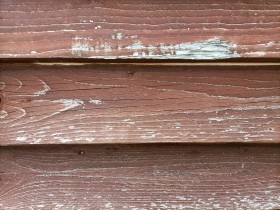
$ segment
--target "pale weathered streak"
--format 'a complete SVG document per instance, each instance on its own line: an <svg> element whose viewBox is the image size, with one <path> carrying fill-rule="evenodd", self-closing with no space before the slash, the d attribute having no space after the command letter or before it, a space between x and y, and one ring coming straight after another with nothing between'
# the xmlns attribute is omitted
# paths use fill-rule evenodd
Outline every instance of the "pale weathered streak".
<svg viewBox="0 0 280 210"><path fill-rule="evenodd" d="M30 64L3 64L3 70L1 70L1 88L3 97L0 115L0 144L4 145L15 144L49 144L72 143L134 143L157 142L198 142L202 143L213 142L280 142L280 81L279 66L261 67L209 67L133 66L92 65L82 66L41 66Z"/></svg>
<svg viewBox="0 0 280 210"><path fill-rule="evenodd" d="M247 146L234 146L212 145L198 146L192 145L150 144L148 145L105 145L45 146L11 147L0 147L0 209L7 210L34 209L38 210L49 209L82 209L86 210L99 209L143 209L147 210L160 209L256 209L280 209L279 196L280 187L279 183L280 157L280 146Z"/></svg>
<svg viewBox="0 0 280 210"><path fill-rule="evenodd" d="M186 1L182 0L175 0L135 1L123 0L115 1L111 0L103 1L91 0L87 1L79 0L63 0L59 1L51 0L44 2L33 0L0 1L0 41L0 57L49 57L116 58L142 58L163 59L167 58L186 59L223 59L237 57L280 57L280 37L280 0L265 1L260 0L248 1L244 0L227 2L212 0L205 1L197 0Z"/></svg>

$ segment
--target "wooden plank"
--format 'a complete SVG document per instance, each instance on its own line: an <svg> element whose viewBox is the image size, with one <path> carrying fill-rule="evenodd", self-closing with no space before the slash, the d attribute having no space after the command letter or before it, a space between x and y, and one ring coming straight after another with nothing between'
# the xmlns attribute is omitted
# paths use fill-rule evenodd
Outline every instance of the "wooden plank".
<svg viewBox="0 0 280 210"><path fill-rule="evenodd" d="M280 50L280 0L265 1L261 0L254 0L250 1L244 0L234 1L210 0L206 1L198 0L156 0L152 1L144 0L139 1L121 0L109 0L105 1L93 0L63 0L59 1L51 0L47 1L27 0L0 1L0 30L0 57L10 58L15 57L72 57L109 58L153 58L158 59L167 58L190 59L219 59L241 57L280 57Z"/></svg>
<svg viewBox="0 0 280 210"><path fill-rule="evenodd" d="M154 144L152 145L121 145L56 146L0 147L0 154L0 201L1 209L119 209L264 209L280 209L279 199L280 185L280 146L227 146L207 145L203 146Z"/></svg>
<svg viewBox="0 0 280 210"><path fill-rule="evenodd" d="M197 66L138 66L122 65L46 66L27 64L3 64L1 72L2 107L0 118L0 145L28 144L115 143L181 142L195 142L199 143L216 142L253 142L280 143L280 81L279 66L247 66L243 67L219 66L215 67Z"/></svg>

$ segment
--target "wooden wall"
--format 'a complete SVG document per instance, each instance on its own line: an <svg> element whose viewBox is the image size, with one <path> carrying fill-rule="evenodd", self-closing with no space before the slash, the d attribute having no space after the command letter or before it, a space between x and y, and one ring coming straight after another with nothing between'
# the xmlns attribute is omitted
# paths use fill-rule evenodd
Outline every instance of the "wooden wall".
<svg viewBox="0 0 280 210"><path fill-rule="evenodd" d="M195 0L138 0L134 1L122 0L63 0L59 1L13 0L0 0L0 210L93 210L214 209L261 209L280 209L280 42L280 1L242 0L233 1L211 0L207 1Z"/></svg>

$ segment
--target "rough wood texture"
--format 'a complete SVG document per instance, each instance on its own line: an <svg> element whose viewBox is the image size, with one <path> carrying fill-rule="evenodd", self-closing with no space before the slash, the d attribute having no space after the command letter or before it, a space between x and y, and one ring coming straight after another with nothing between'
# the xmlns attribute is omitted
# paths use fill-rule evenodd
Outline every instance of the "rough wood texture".
<svg viewBox="0 0 280 210"><path fill-rule="evenodd" d="M137 210L154 209L263 209L280 209L279 197L280 187L280 151L279 146L244 146L246 147L209 145L203 146L179 145L152 145L120 146L116 145L104 146L97 145L86 146L26 147L0 147L0 205L1 209L13 210L24 209L84 209L133 209Z"/></svg>
<svg viewBox="0 0 280 210"><path fill-rule="evenodd" d="M125 0L108 0L104 1L96 0L63 0L59 1L53 0L46 1L30 0L20 0L6 1L2 0L0 4L0 57L81 57L104 58L168 58L191 59L213 59L239 57L280 57L280 0L265 1L261 0L254 0L250 1L244 0L235 1L211 0L171 0L156 0L152 1L146 0L137 1Z"/></svg>
<svg viewBox="0 0 280 210"><path fill-rule="evenodd" d="M130 66L91 65L87 66L45 66L26 64L3 64L1 72L2 108L0 115L0 145L19 144L49 144L72 143L125 143L170 142L253 142L280 143L280 81L279 66L261 67L232 67L228 66L208 67Z"/></svg>

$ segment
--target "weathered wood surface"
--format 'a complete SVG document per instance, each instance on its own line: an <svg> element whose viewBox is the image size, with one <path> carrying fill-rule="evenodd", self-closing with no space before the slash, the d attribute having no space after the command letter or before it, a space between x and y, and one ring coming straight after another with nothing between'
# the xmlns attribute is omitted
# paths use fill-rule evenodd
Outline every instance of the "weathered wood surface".
<svg viewBox="0 0 280 210"><path fill-rule="evenodd" d="M2 0L0 4L0 57L81 57L104 58L168 58L191 59L216 59L238 57L280 57L280 0L265 1L261 0L254 0L250 1L244 0L235 1L211 0L206 1L198 0L156 0L152 1L110 0L105 1L93 0L68 0L54 1L22 0L6 1Z"/></svg>
<svg viewBox="0 0 280 210"><path fill-rule="evenodd" d="M241 67L220 66L216 67L180 66L176 67L164 66L93 65L85 66L45 66L26 64L3 64L1 72L2 108L0 112L0 145L25 144L100 143L137 143L160 142L197 142L201 143L214 142L258 142L275 143L280 142L280 81L279 66Z"/></svg>
<svg viewBox="0 0 280 210"><path fill-rule="evenodd" d="M280 187L280 146L227 146L207 145L203 146L154 144L149 145L113 145L103 146L99 145L83 146L79 145L73 146L56 146L0 147L0 208L5 210L32 209L126 209L258 209L280 209L279 197Z"/></svg>

